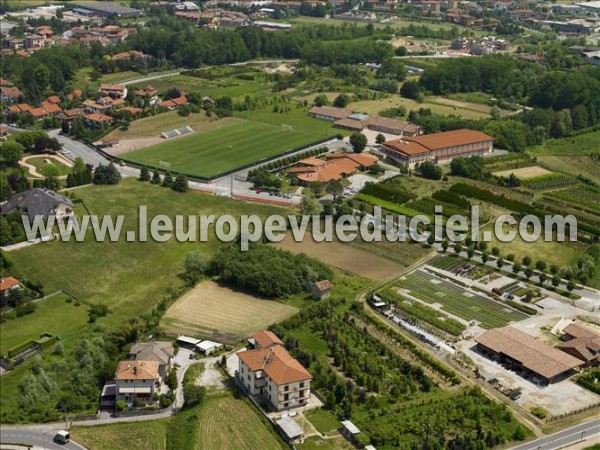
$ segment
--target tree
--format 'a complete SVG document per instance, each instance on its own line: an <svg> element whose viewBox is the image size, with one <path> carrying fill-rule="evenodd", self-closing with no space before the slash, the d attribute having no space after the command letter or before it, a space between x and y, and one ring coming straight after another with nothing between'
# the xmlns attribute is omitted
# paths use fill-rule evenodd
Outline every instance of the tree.
<svg viewBox="0 0 600 450"><path fill-rule="evenodd" d="M492 254L497 257L498 256L500 255L500 249L497 247L493 247L492 250Z"/></svg>
<svg viewBox="0 0 600 450"><path fill-rule="evenodd" d="M527 280L529 280L533 274L533 270L532 268L527 266L525 269L524 273Z"/></svg>
<svg viewBox="0 0 600 450"><path fill-rule="evenodd" d="M423 95L421 89L418 82L409 80L404 82L404 83L400 89L400 95L406 98L417 100L423 100Z"/></svg>
<svg viewBox="0 0 600 450"><path fill-rule="evenodd" d="M555 275L559 272L559 268L558 266L553 264L552 266L551 264L549 271L550 269L551 274Z"/></svg>
<svg viewBox="0 0 600 450"><path fill-rule="evenodd" d="M443 240L441 244L443 252L445 253L447 250L449 246L449 242L447 240Z"/></svg>
<svg viewBox="0 0 600 450"><path fill-rule="evenodd" d="M334 99L333 106L340 108L344 108L349 104L351 99L350 98L347 94L343 93L341 93Z"/></svg>
<svg viewBox="0 0 600 450"><path fill-rule="evenodd" d="M545 272L541 272L538 277L541 285L543 285L547 279L547 274Z"/></svg>
<svg viewBox="0 0 600 450"><path fill-rule="evenodd" d="M139 181L150 181L151 179L150 173L148 167L144 166L143 166L140 171Z"/></svg>
<svg viewBox="0 0 600 450"><path fill-rule="evenodd" d="M567 283L567 289L570 293L571 292L575 289L576 285L575 281L571 280Z"/></svg>
<svg viewBox="0 0 600 450"><path fill-rule="evenodd" d="M522 269L522 267L521 263L517 262L514 262L516 263L513 263L512 271L515 275L519 273Z"/></svg>
<svg viewBox="0 0 600 450"><path fill-rule="evenodd" d="M540 271L544 271L545 270L547 266L546 262L542 260L538 260L536 263L535 267Z"/></svg>
<svg viewBox="0 0 600 450"><path fill-rule="evenodd" d="M498 258L496 264L499 269L503 268L504 262L503 258Z"/></svg>
<svg viewBox="0 0 600 450"><path fill-rule="evenodd" d="M167 171L164 176L163 178L162 185L163 187L167 187L169 188L173 187L174 183L174 179L172 173L169 171Z"/></svg>
<svg viewBox="0 0 600 450"><path fill-rule="evenodd" d="M463 248L462 244L461 244L457 242L457 243L454 244L454 250L457 255L461 253L463 249Z"/></svg>
<svg viewBox="0 0 600 450"><path fill-rule="evenodd" d="M121 175L114 164L112 162L107 165L98 165L94 171L93 182L95 184L118 184L121 179Z"/></svg>
<svg viewBox="0 0 600 450"><path fill-rule="evenodd" d="M342 184L339 180L333 180L328 182L325 188L325 189L327 193L332 195L333 197L333 202L336 203L337 201L338 196L339 196L343 193L344 189L343 185Z"/></svg>
<svg viewBox="0 0 600 450"><path fill-rule="evenodd" d="M376 137L376 143L380 145L383 144L386 140L385 136L383 134L379 133Z"/></svg>
<svg viewBox="0 0 600 450"><path fill-rule="evenodd" d="M184 264L186 272L193 276L199 276L207 270L208 266L208 260L204 253L198 252L188 252L186 256Z"/></svg>
<svg viewBox="0 0 600 450"><path fill-rule="evenodd" d="M367 142L367 138L364 134L357 132L355 132L350 135L349 141L352 146L354 152L356 153L360 153L365 149Z"/></svg>
<svg viewBox="0 0 600 450"><path fill-rule="evenodd" d="M554 275L551 280L551 284L556 288L560 285L561 281L561 279L559 275Z"/></svg>
<svg viewBox="0 0 600 450"><path fill-rule="evenodd" d="M161 182L160 174L159 173L157 169L154 169L151 181L152 184L160 184Z"/></svg>
<svg viewBox="0 0 600 450"><path fill-rule="evenodd" d="M0 146L0 164L4 164L13 165L18 163L22 156L24 148L19 142L13 141L4 141Z"/></svg>
<svg viewBox="0 0 600 450"><path fill-rule="evenodd" d="M442 178L443 172L440 166L437 165L430 161L425 161L419 166L419 170L421 174L424 178L435 180L439 180Z"/></svg>
<svg viewBox="0 0 600 450"><path fill-rule="evenodd" d="M483 250L481 257L483 263L485 264L489 260L489 256L488 252L484 251Z"/></svg>
<svg viewBox="0 0 600 450"><path fill-rule="evenodd" d="M320 94L316 96L314 100L314 105L320 107L325 106L329 104L329 101L326 95L324 94Z"/></svg>
<svg viewBox="0 0 600 450"><path fill-rule="evenodd" d="M531 262L531 258L528 256L524 256L522 260L522 264L525 266L530 266L532 261Z"/></svg>
<svg viewBox="0 0 600 450"><path fill-rule="evenodd" d="M469 247L467 250L467 256L468 260L471 260L473 257L475 253L475 251L473 247Z"/></svg>
<svg viewBox="0 0 600 450"><path fill-rule="evenodd" d="M204 386L200 386L193 384L188 383L183 386L184 402L185 406L190 407L201 404L204 398L206 393L206 389Z"/></svg>
<svg viewBox="0 0 600 450"><path fill-rule="evenodd" d="M490 110L490 115L493 120L497 120L500 119L501 115L501 110L497 106L493 106Z"/></svg>
<svg viewBox="0 0 600 450"><path fill-rule="evenodd" d="M178 385L177 374L177 367L173 367L165 377L165 383L169 388L172 392L176 390Z"/></svg>
<svg viewBox="0 0 600 450"><path fill-rule="evenodd" d="M305 194L302 199L301 204L301 214L311 216L316 215L320 215L322 211L322 206L320 202L314 197L314 194Z"/></svg>
<svg viewBox="0 0 600 450"><path fill-rule="evenodd" d="M189 188L188 183L187 177L182 174L178 174L172 186L172 189L177 192L187 192Z"/></svg>
<svg viewBox="0 0 600 450"><path fill-rule="evenodd" d="M515 255L513 253L509 253L506 257L506 259L510 262L514 262L515 260Z"/></svg>

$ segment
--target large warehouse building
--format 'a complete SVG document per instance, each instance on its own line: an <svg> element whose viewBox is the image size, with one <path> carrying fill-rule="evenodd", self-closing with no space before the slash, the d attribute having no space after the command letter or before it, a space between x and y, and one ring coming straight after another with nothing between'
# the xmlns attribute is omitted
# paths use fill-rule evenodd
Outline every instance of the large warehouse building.
<svg viewBox="0 0 600 450"><path fill-rule="evenodd" d="M483 132L466 129L461 129L444 132L403 138L384 142L382 146L382 152L395 161L409 167L413 167L418 163L429 161L439 164L449 163L455 157L483 156L493 151L493 138Z"/></svg>
<svg viewBox="0 0 600 450"><path fill-rule="evenodd" d="M583 365L584 362L564 352L547 345L531 336L511 326L489 330L476 338L478 349L496 359L505 366L522 371L525 377L548 384L562 380L574 374L574 369Z"/></svg>

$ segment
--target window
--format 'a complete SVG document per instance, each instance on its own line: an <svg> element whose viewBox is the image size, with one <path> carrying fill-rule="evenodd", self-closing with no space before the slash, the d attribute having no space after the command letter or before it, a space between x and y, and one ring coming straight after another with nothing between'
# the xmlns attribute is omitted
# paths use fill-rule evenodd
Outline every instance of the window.
<svg viewBox="0 0 600 450"><path fill-rule="evenodd" d="M304 382L300 382L302 383L299 383L299 387L302 388L303 388L305 383Z"/></svg>
<svg viewBox="0 0 600 450"><path fill-rule="evenodd" d="M289 399L289 394L285 394L284 397L284 401L288 401Z"/></svg>
<svg viewBox="0 0 600 450"><path fill-rule="evenodd" d="M289 385L285 385L284 390L285 391L289 391Z"/></svg>

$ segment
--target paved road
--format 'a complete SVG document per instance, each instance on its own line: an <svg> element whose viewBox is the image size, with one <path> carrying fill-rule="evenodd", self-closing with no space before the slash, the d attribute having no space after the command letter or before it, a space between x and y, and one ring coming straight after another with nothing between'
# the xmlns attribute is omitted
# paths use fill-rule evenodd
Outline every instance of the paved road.
<svg viewBox="0 0 600 450"><path fill-rule="evenodd" d="M566 446L577 443L584 440L586 446L591 446L600 442L600 419L594 419L594 420L578 425L569 428L513 448L512 450L553 450L566 447Z"/></svg>
<svg viewBox="0 0 600 450"><path fill-rule="evenodd" d="M106 158L87 145L83 143L70 138L71 137L65 136L60 134L60 129L48 131L48 133L51 137L55 137L63 146L63 149L72 153L65 155L73 160L78 157L81 157L86 164L92 164L93 166L97 166L101 164L108 164L109 162Z"/></svg>
<svg viewBox="0 0 600 450"><path fill-rule="evenodd" d="M72 441L66 444L59 444L54 442L53 439L56 434L61 428L52 427L35 429L30 427L20 427L4 428L0 428L0 443L24 443L34 445L34 449L51 449L62 450L66 449L73 450L86 450L84 447Z"/></svg>

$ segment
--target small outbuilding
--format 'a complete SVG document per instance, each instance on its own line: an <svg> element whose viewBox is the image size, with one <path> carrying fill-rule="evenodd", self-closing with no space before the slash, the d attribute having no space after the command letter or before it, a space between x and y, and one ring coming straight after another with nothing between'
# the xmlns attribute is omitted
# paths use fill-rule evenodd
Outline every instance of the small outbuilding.
<svg viewBox="0 0 600 450"><path fill-rule="evenodd" d="M205 356L207 356L214 351L223 346L222 345L222 344L208 340L205 340L195 345L195 347L197 351Z"/></svg>
<svg viewBox="0 0 600 450"><path fill-rule="evenodd" d="M182 347L194 350L196 347L196 345L200 343L199 339L183 335L179 335L176 341L179 346Z"/></svg>
<svg viewBox="0 0 600 450"><path fill-rule="evenodd" d="M302 443L304 439L304 433L301 427L290 417L286 416L279 419L275 422L280 430L282 435L287 442L291 444L296 443Z"/></svg>
<svg viewBox="0 0 600 450"><path fill-rule="evenodd" d="M341 431L340 429L341 434L347 438L350 442L356 442L356 438L361 432L350 420L346 420L341 422L342 426Z"/></svg>
<svg viewBox="0 0 600 450"><path fill-rule="evenodd" d="M324 299L329 297L331 289L333 285L329 280L323 280L313 283L311 290L311 294L314 299Z"/></svg>

